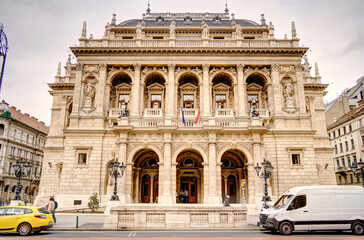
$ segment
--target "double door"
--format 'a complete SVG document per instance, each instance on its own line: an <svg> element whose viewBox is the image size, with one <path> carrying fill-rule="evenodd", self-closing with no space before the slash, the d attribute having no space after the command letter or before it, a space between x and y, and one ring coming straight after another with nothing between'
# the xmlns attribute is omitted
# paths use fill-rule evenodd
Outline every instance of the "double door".
<svg viewBox="0 0 364 240"><path fill-rule="evenodd" d="M181 177L180 191L185 193L185 189L188 193L187 196L188 196L187 201L184 202L186 203L197 203L198 199L196 198L198 197L197 190L197 178L195 177Z"/></svg>

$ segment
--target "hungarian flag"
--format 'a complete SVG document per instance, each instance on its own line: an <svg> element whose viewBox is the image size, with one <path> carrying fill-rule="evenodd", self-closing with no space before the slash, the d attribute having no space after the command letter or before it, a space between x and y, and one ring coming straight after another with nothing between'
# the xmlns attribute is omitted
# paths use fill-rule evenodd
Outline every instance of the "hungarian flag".
<svg viewBox="0 0 364 240"><path fill-rule="evenodd" d="M194 123L196 123L196 125L199 121L200 115L200 105L198 108L198 112Z"/></svg>
<svg viewBox="0 0 364 240"><path fill-rule="evenodd" d="M185 123L184 112L183 113L183 108L181 107L182 120L184 124Z"/></svg>

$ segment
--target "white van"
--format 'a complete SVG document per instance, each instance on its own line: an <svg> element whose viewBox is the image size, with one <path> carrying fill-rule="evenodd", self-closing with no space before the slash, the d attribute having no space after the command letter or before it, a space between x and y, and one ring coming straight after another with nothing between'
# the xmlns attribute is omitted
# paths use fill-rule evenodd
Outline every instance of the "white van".
<svg viewBox="0 0 364 240"><path fill-rule="evenodd" d="M277 230L282 234L290 234L294 231L336 230L351 230L354 234L361 235L364 233L364 191L363 187L357 186L303 186L289 189L272 207L262 211L259 217L259 224L273 232Z"/></svg>

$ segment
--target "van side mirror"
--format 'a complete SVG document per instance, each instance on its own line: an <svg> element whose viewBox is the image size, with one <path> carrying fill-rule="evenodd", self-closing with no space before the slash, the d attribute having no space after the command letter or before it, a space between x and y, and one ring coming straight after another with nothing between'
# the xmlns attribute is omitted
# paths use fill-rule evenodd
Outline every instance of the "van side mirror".
<svg viewBox="0 0 364 240"><path fill-rule="evenodd" d="M287 209L288 210L294 210L295 209L294 206L293 202L292 202Z"/></svg>

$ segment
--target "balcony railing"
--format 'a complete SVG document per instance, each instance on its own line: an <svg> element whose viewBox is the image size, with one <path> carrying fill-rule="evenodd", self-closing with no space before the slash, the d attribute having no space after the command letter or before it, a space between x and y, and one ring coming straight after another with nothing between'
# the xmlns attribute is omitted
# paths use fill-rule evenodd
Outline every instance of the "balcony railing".
<svg viewBox="0 0 364 240"><path fill-rule="evenodd" d="M185 118L196 118L198 111L198 109L188 108L183 108L183 113ZM182 117L182 113L180 110L180 117Z"/></svg>
<svg viewBox="0 0 364 240"><path fill-rule="evenodd" d="M255 48L269 47L282 48L298 47L298 40L286 39L279 40L275 39L270 40L252 39L233 39L235 40L227 39L157 39L127 39L110 40L92 39L80 39L80 47L123 47L127 48L144 47L182 47L191 48L210 47L217 48L232 47Z"/></svg>
<svg viewBox="0 0 364 240"><path fill-rule="evenodd" d="M233 109L228 108L224 108L222 109L215 109L215 117L234 117L234 113Z"/></svg>
<svg viewBox="0 0 364 240"><path fill-rule="evenodd" d="M113 108L109 110L109 118L116 118L120 117L123 110L124 109L115 108Z"/></svg>
<svg viewBox="0 0 364 240"><path fill-rule="evenodd" d="M144 111L144 117L163 117L163 113L162 109L150 108L146 109Z"/></svg>

